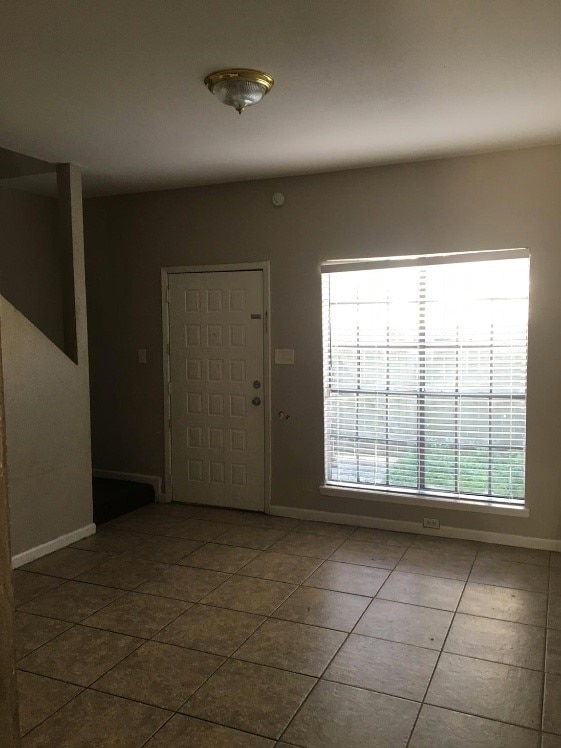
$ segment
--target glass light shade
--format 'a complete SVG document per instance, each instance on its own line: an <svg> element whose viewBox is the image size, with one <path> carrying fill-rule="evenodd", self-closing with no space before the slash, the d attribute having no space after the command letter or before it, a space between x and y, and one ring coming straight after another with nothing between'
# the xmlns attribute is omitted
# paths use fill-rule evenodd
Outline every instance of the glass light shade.
<svg viewBox="0 0 561 748"><path fill-rule="evenodd" d="M266 87L259 83L239 78L220 81L216 83L212 86L212 91L222 103L233 107L240 113L247 107L255 104L259 102L267 92Z"/></svg>

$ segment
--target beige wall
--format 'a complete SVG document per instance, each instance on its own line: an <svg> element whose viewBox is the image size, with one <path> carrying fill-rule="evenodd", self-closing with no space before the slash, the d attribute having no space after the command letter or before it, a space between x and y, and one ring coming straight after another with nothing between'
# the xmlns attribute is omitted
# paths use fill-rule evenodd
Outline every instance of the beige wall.
<svg viewBox="0 0 561 748"><path fill-rule="evenodd" d="M59 347L64 349L61 258L58 227L59 213L58 201L54 198L0 186L0 229L2 236L0 244L0 293L7 299Z"/></svg>
<svg viewBox="0 0 561 748"><path fill-rule="evenodd" d="M78 365L73 361L6 299L0 299L7 450L8 484L11 514L12 552L15 556L71 533L92 531L91 464L89 406L89 374L83 252L81 187L79 172L73 167L64 166L66 190L59 196L64 208L61 212L67 222L72 223L74 280L76 303L76 329L78 341Z"/></svg>
<svg viewBox="0 0 561 748"><path fill-rule="evenodd" d="M446 510L430 510L444 525L546 538L561 538L561 146L344 172L86 200L86 236L91 368L94 463L97 468L163 475L163 406L160 268L164 266L271 260L272 286L272 346L296 349L296 366L273 366L272 410L290 412L290 421L273 420L273 504L420 522L428 510L379 502L330 498L302 490L308 477L319 487L323 474L320 262L328 259L520 247L528 247L532 253L528 403L528 451L527 496L531 517L519 518ZM135 348L148 348L149 365L136 365ZM271 195L279 189L287 195L283 208L272 207Z"/></svg>

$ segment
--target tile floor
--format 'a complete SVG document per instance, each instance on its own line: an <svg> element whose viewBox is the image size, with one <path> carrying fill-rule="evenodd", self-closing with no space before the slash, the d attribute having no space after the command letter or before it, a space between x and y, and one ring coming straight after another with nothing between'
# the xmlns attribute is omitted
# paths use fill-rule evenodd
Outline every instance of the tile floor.
<svg viewBox="0 0 561 748"><path fill-rule="evenodd" d="M21 721L24 747L215 748L254 748L298 746L302 748L469 748L561 748L561 554L424 536L266 516L229 510L171 504L149 506L107 524L95 535L14 571Z"/></svg>

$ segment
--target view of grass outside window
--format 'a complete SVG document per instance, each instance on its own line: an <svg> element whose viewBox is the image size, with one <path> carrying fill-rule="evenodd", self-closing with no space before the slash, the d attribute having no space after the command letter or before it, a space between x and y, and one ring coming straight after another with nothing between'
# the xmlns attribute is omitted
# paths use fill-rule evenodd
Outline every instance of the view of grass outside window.
<svg viewBox="0 0 561 748"><path fill-rule="evenodd" d="M465 497L501 503L523 504L525 491L525 442L529 259L518 252L501 252L425 259L425 264L406 264L388 261L355 266L330 264L323 267L325 461L327 484L448 497Z"/></svg>

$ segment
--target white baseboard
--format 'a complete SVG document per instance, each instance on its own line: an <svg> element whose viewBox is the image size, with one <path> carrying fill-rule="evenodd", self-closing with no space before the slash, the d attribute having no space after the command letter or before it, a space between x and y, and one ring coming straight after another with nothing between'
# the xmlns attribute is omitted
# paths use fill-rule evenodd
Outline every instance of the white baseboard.
<svg viewBox="0 0 561 748"><path fill-rule="evenodd" d="M96 525L92 523L69 533L58 537L52 540L27 550L12 557L12 566L14 569L78 541L96 533Z"/></svg>
<svg viewBox="0 0 561 748"><path fill-rule="evenodd" d="M561 551L561 540L531 537L447 526L441 526L440 530L432 530L425 528L419 523L413 522L339 513L277 505L271 505L269 512L273 515L305 520L319 521L413 533L477 541L482 542L546 550Z"/></svg>
<svg viewBox="0 0 561 748"><path fill-rule="evenodd" d="M93 477L134 482L148 484L153 486L155 493L155 498L157 502L164 503L170 503L166 496L162 491L162 478L159 476L130 473L119 471L96 469L92 469Z"/></svg>

